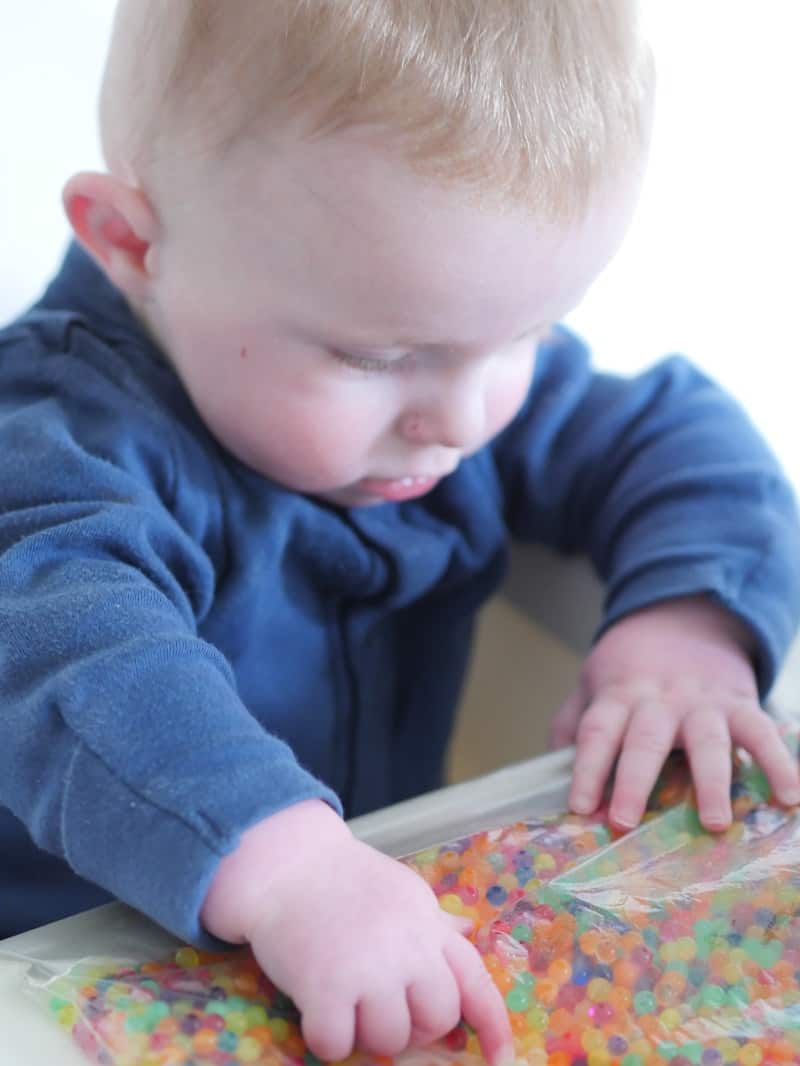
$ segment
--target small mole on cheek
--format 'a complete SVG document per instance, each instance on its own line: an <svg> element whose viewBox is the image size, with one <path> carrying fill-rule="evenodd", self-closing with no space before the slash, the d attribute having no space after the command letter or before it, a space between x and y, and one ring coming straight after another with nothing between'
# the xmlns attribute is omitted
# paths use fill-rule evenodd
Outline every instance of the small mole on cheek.
<svg viewBox="0 0 800 1066"><path fill-rule="evenodd" d="M248 353L247 349L244 345L241 349L240 353L240 357L241 359L245 359L248 357Z"/></svg>

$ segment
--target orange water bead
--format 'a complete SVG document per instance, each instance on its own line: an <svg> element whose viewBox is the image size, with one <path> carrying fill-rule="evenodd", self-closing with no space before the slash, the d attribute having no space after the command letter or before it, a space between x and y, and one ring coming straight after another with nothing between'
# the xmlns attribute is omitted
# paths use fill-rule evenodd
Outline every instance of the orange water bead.
<svg viewBox="0 0 800 1066"><path fill-rule="evenodd" d="M515 985L515 978L513 974L505 970L496 970L491 973L493 981L500 992L505 996Z"/></svg>
<svg viewBox="0 0 800 1066"><path fill-rule="evenodd" d="M549 1054L547 1058L547 1066L571 1066L573 1059L571 1052L559 1050Z"/></svg>
<svg viewBox="0 0 800 1066"><path fill-rule="evenodd" d="M183 1066L187 1057L187 1052L184 1048L176 1047L169 1047L162 1050L150 1054L160 1066Z"/></svg>
<svg viewBox="0 0 800 1066"><path fill-rule="evenodd" d="M686 979L678 971L667 971L658 981L654 988L654 994L658 1003L663 1006L672 1006L680 1001L686 985Z"/></svg>
<svg viewBox="0 0 800 1066"><path fill-rule="evenodd" d="M791 1063L795 1061L795 1049L789 1041L781 1039L770 1043L765 1046L765 1062L784 1063Z"/></svg>
<svg viewBox="0 0 800 1066"><path fill-rule="evenodd" d="M643 1035L652 1043L665 1041L668 1035L666 1030L657 1017L653 1015L643 1015L636 1018L636 1023Z"/></svg>
<svg viewBox="0 0 800 1066"><path fill-rule="evenodd" d="M528 1031L529 1025L525 1013L517 1012L509 1012L510 1023L512 1031L516 1037L521 1037Z"/></svg>
<svg viewBox="0 0 800 1066"><path fill-rule="evenodd" d="M631 951L644 943L644 939L641 933L634 929L629 929L620 936L619 941L623 949L627 952Z"/></svg>
<svg viewBox="0 0 800 1066"><path fill-rule="evenodd" d="M561 958L553 960L548 966L547 971L548 977L561 986L568 981L572 972L572 966L566 959Z"/></svg>
<svg viewBox="0 0 800 1066"><path fill-rule="evenodd" d="M587 955L594 956L597 944L600 938L600 932L596 929L589 929L582 933L579 938L578 942L582 952Z"/></svg>
<svg viewBox="0 0 800 1066"><path fill-rule="evenodd" d="M143 963L138 969L141 974L148 975L156 975L161 973L164 968L163 963L155 961Z"/></svg>
<svg viewBox="0 0 800 1066"><path fill-rule="evenodd" d="M783 985L788 985L792 984L794 980L795 968L792 963L785 960L779 960L770 967L770 971L779 983Z"/></svg>
<svg viewBox="0 0 800 1066"><path fill-rule="evenodd" d="M623 987L612 987L609 995L608 1002L618 1015L624 1015L629 1012L632 1004L633 995L629 988Z"/></svg>
<svg viewBox="0 0 800 1066"><path fill-rule="evenodd" d="M594 953L598 961L602 964L608 964L614 961L618 957L619 952L615 937L610 934L600 936L596 945Z"/></svg>
<svg viewBox="0 0 800 1066"><path fill-rule="evenodd" d="M234 988L245 997L251 997L257 995L259 990L259 981L256 973L248 971L237 972L233 979Z"/></svg>
<svg viewBox="0 0 800 1066"><path fill-rule="evenodd" d="M612 969L614 984L619 987L630 988L634 986L639 976L640 968L628 959L622 959L615 963Z"/></svg>
<svg viewBox="0 0 800 1066"><path fill-rule="evenodd" d="M550 1016L548 1029L554 1035L560 1036L570 1031L575 1026L574 1019L571 1013L564 1008L557 1008Z"/></svg>
<svg viewBox="0 0 800 1066"><path fill-rule="evenodd" d="M590 832L584 832L575 837L572 843L574 850L582 854L587 854L597 850L599 846L594 834Z"/></svg>
<svg viewBox="0 0 800 1066"><path fill-rule="evenodd" d="M173 1015L168 1015L158 1021L153 1031L154 1032L169 1038L177 1034L181 1029L181 1023L179 1019Z"/></svg>
<svg viewBox="0 0 800 1066"><path fill-rule="evenodd" d="M269 1045L273 1042L274 1036L271 1029L266 1025L255 1025L245 1031L244 1035L256 1040L263 1045Z"/></svg>
<svg viewBox="0 0 800 1066"><path fill-rule="evenodd" d="M558 995L559 989L557 982L550 978L546 978L537 979L534 989L534 997L540 1003L546 1006L550 1005L554 1002Z"/></svg>
<svg viewBox="0 0 800 1066"><path fill-rule="evenodd" d="M215 1030L207 1028L201 1028L196 1032L192 1038L192 1049L200 1055L211 1055L217 1048L218 1034Z"/></svg>
<svg viewBox="0 0 800 1066"><path fill-rule="evenodd" d="M281 1043L281 1051L290 1057L302 1059L306 1050L305 1042L299 1032L291 1032Z"/></svg>

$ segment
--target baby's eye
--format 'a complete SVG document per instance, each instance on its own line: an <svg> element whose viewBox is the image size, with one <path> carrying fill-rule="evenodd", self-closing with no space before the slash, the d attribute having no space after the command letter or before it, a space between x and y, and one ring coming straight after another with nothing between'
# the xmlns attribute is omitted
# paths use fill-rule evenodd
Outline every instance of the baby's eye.
<svg viewBox="0 0 800 1066"><path fill-rule="evenodd" d="M371 356L353 353L340 349L333 348L329 350L334 358L348 366L366 372L384 372L398 369L402 366L406 365L411 358L410 354L399 353L390 355L378 356Z"/></svg>

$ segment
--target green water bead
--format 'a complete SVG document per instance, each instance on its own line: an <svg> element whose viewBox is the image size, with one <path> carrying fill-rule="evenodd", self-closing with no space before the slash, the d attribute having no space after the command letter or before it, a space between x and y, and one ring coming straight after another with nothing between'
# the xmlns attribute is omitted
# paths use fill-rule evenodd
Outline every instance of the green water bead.
<svg viewBox="0 0 800 1066"><path fill-rule="evenodd" d="M715 1008L721 1007L726 1001L726 993L724 989L717 985L707 984L700 989L700 997L701 1001L705 1006L709 1006Z"/></svg>
<svg viewBox="0 0 800 1066"><path fill-rule="evenodd" d="M289 1024L284 1018L273 1018L268 1020L267 1024L273 1035L274 1039L278 1042L284 1041L289 1036Z"/></svg>
<svg viewBox="0 0 800 1066"><path fill-rule="evenodd" d="M52 996L49 1001L49 1008L52 1013L57 1013L65 1007L70 1006L70 1001L58 996Z"/></svg>
<svg viewBox="0 0 800 1066"><path fill-rule="evenodd" d="M243 1011L229 1010L225 1020L227 1029L233 1032L237 1035L243 1035L250 1027L245 1014Z"/></svg>
<svg viewBox="0 0 800 1066"><path fill-rule="evenodd" d="M257 1005L248 1005L243 1013L249 1027L254 1027L268 1024L269 1017L267 1011L263 1006Z"/></svg>
<svg viewBox="0 0 800 1066"><path fill-rule="evenodd" d="M648 991L640 991L633 996L633 1005L637 1014L651 1014L656 1008L656 1001L654 995Z"/></svg>
<svg viewBox="0 0 800 1066"><path fill-rule="evenodd" d="M511 936L519 942L529 942L532 937L532 932L531 927L523 923L519 923L511 928Z"/></svg>
<svg viewBox="0 0 800 1066"><path fill-rule="evenodd" d="M621 1066L645 1066L645 1060L639 1054L633 1053L628 1053L621 1059Z"/></svg>
<svg viewBox="0 0 800 1066"><path fill-rule="evenodd" d="M726 1000L729 1005L736 1008L743 1008L748 1006L750 1001L746 988L742 985L732 985L726 992Z"/></svg>
<svg viewBox="0 0 800 1066"><path fill-rule="evenodd" d="M529 1010L530 1004L530 994L528 990L515 984L508 992L505 997L505 1003L509 1010L513 1012L524 1012Z"/></svg>
<svg viewBox="0 0 800 1066"><path fill-rule="evenodd" d="M680 1050L680 1054L684 1056L695 1066L701 1065L704 1049L704 1045L696 1041L691 1041L681 1045Z"/></svg>

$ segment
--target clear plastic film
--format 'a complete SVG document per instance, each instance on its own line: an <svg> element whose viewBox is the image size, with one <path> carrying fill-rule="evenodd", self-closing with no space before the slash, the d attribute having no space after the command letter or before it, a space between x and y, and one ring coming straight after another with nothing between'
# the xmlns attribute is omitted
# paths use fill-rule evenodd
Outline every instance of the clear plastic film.
<svg viewBox="0 0 800 1066"><path fill-rule="evenodd" d="M509 1009L518 1060L533 1066L765 1066L800 1062L800 815L770 804L765 778L746 757L737 757L733 788L734 824L727 833L711 836L701 829L693 806L685 766L672 760L655 791L645 824L622 838L609 832L602 811L588 819L564 814L482 832L419 852L404 860L431 884L445 910L473 919L473 938ZM316 1059L304 1046L294 1005L268 981L248 952L209 956L184 946L170 957L136 966L120 960L83 960L48 968L40 960L26 978L29 989L70 1033L89 1061L106 1066L316 1066ZM481 1060L476 1037L463 1023L436 1045L399 1056L403 1063L478 1064ZM362 1066L373 1060L358 1054L351 1061Z"/></svg>

